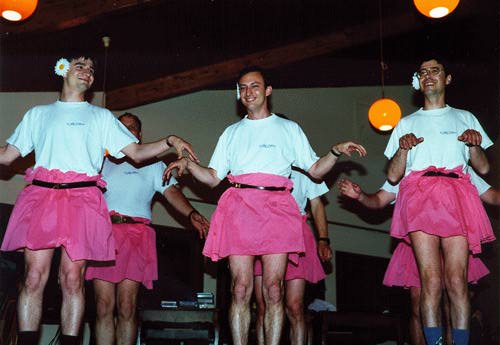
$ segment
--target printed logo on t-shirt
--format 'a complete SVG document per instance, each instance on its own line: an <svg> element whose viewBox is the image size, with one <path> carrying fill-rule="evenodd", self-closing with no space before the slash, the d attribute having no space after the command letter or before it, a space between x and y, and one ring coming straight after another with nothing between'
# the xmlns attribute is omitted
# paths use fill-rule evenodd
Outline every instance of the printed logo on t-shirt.
<svg viewBox="0 0 500 345"><path fill-rule="evenodd" d="M274 148L277 146L273 144L260 144L259 147L262 148L268 149L270 148Z"/></svg>
<svg viewBox="0 0 500 345"><path fill-rule="evenodd" d="M127 175L139 174L139 172L137 171L125 171L124 174Z"/></svg>
<svg viewBox="0 0 500 345"><path fill-rule="evenodd" d="M445 135L457 134L457 132L455 131L440 131L440 134Z"/></svg>
<svg viewBox="0 0 500 345"><path fill-rule="evenodd" d="M80 122L67 122L66 125L69 126L84 126L87 124Z"/></svg>

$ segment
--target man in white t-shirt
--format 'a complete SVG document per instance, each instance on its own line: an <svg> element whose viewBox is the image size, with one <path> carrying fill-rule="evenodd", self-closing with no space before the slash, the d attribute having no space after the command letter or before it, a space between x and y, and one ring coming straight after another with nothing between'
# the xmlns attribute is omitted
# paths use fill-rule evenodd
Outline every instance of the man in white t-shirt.
<svg viewBox="0 0 500 345"><path fill-rule="evenodd" d="M43 294L49 273L55 247L61 247L61 259L59 271L59 281L62 292L61 323L61 344L77 344L84 308L83 277L87 260L110 261L115 259L115 249L107 207L99 188L105 185L98 175L106 149L112 156L119 157L125 155L138 162L149 159L166 151L173 146L180 157L185 149L192 159L196 159L190 145L179 137L173 136L149 144L138 144L136 139L108 110L85 103L85 93L91 86L94 80L94 64L92 59L82 55L77 55L69 60L60 59L54 71L64 79L59 101L48 105L36 106L28 111L4 147L0 147L0 164L7 165L19 157L35 151L36 162L34 168L27 171L26 180L31 183L18 195L1 248L2 251L23 250L25 261L25 275L18 299L19 344L38 344Z"/></svg>
<svg viewBox="0 0 500 345"><path fill-rule="evenodd" d="M242 103L249 114L242 120L228 127L220 137L208 167L203 167L190 159L182 159L170 164L167 170L167 178L173 169L178 169L178 173L189 172L198 180L212 187L217 185L227 176L232 186L221 197L217 208L212 216L210 229L203 253L214 261L228 256L232 280L232 303L230 309L230 325L234 344L247 344L250 321L250 310L249 305L253 288L253 272L254 258L260 255L263 265L263 294L266 305L264 321L266 344L279 344L283 321L283 280L288 259L297 263L298 254L304 251L301 216L297 205L289 192L293 184L289 179L292 165L307 171L314 178L322 178L333 166L341 154L350 155L355 151L363 156L367 153L362 146L352 142L345 142L334 145L326 155L320 158L315 154L301 128L294 122L281 118L270 112L267 99L273 91L261 68L252 67L241 71L237 84Z"/></svg>
<svg viewBox="0 0 500 345"><path fill-rule="evenodd" d="M158 278L155 232L149 225L151 221L151 201L156 192L163 194L168 202L181 214L186 216L199 233L202 239L209 230L209 222L195 210L177 186L177 181L173 177L166 186L162 178L166 165L160 161L138 165L126 159L119 160L108 158L103 164L102 175L107 184L105 197L111 217L113 233L116 244L116 258L113 265L88 265L85 279L93 279L97 308L97 315L95 331L97 345L117 344L128 345L135 344L137 328L136 313L136 301L141 282L148 289L153 289L152 282ZM141 142L142 136L142 125L138 116L126 112L117 119ZM116 325L114 317L115 304L117 312Z"/></svg>
<svg viewBox="0 0 500 345"><path fill-rule="evenodd" d="M416 73L418 85L424 96L424 108L400 120L393 132L384 154L389 160L388 179L393 185L400 181L400 189L391 226L391 235L412 243L422 283L421 310L424 332L428 344L437 344L443 339L439 306L443 279L450 298L453 340L456 345L468 344L470 312L467 279L467 259L470 251L474 254L481 252L481 243L494 240L494 234L477 192L468 177L469 162L476 171L483 175L490 167L484 152L492 143L477 120L470 112L450 107L445 103L445 87L451 83L452 77L445 69L442 61L431 59L423 62ZM441 256L445 262L446 271L441 270Z"/></svg>
<svg viewBox="0 0 500 345"><path fill-rule="evenodd" d="M410 289L411 307L411 313L409 322L410 342L413 345L426 345L422 329L420 306L421 282L413 253L409 244L404 241L400 241L397 246L391 258L383 281L384 285L405 287ZM339 192L343 195L356 200L366 207L373 209L380 209L395 201L398 193L398 185L394 186L386 181L383 185L376 193L368 194L357 184L347 179L341 179L338 183ZM471 169L471 181L476 187L482 201L492 205L500 205L500 190L494 189ZM477 281L489 273L489 271L479 258L470 255L468 265L468 279L469 283L477 283ZM451 340L448 335L447 343L451 345Z"/></svg>

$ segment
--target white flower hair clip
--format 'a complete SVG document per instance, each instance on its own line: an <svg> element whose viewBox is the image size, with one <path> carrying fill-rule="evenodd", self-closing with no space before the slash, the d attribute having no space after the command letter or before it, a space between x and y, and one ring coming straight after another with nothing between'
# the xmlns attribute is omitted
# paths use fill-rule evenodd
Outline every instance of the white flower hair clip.
<svg viewBox="0 0 500 345"><path fill-rule="evenodd" d="M417 77L417 72L414 72L413 76L412 77L412 86L415 90L419 90L420 89L420 85L418 75Z"/></svg>
<svg viewBox="0 0 500 345"><path fill-rule="evenodd" d="M68 71L70 66L70 62L66 59L64 58L60 58L56 63L54 70L55 74L62 77L65 77Z"/></svg>
<svg viewBox="0 0 500 345"><path fill-rule="evenodd" d="M236 83L236 99L239 100L240 100L241 96L240 94L240 90L239 83Z"/></svg>

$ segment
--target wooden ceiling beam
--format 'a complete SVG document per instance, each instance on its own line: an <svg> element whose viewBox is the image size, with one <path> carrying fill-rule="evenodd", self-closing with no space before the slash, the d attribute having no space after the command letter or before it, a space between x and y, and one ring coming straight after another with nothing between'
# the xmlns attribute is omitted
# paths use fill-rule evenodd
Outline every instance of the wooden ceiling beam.
<svg viewBox="0 0 500 345"><path fill-rule="evenodd" d="M46 0L44 1L39 1L38 7L32 17L24 22L18 23L10 23L6 21L0 22L0 32L4 34L14 34L34 32L48 32L67 29L84 24L89 22L97 17L119 11L131 10L148 5L155 5L166 1L164 0L72 0Z"/></svg>
<svg viewBox="0 0 500 345"><path fill-rule="evenodd" d="M285 46L256 53L214 64L162 77L154 80L143 82L113 90L107 93L106 102L108 108L115 110L122 110L157 101L199 90L204 87L235 78L239 71L246 66L253 65L258 65L268 69L331 53L337 50L353 47L366 43L375 41L379 39L379 22L375 21L351 27L329 35L314 38ZM384 20L384 38L416 30L426 24L413 14L405 14Z"/></svg>

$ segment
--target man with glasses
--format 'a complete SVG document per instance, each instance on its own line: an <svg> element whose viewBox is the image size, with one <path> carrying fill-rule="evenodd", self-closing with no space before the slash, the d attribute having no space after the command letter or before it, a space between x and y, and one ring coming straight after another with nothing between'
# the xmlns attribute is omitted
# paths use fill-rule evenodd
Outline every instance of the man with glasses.
<svg viewBox="0 0 500 345"><path fill-rule="evenodd" d="M445 87L451 83L452 77L445 69L441 60L430 59L423 62L416 74L418 78L416 85L424 95L424 106L416 112L402 119L393 132L384 154L390 160L388 168L388 180L395 185L400 181L400 189L391 226L391 235L412 244L422 284L421 307L422 321L427 344L440 344L442 340L442 330L440 312L440 302L444 282L451 303L452 337L456 345L467 345L469 335L470 305L468 296L467 271L469 253L480 254L482 243L494 240L494 234L475 187L470 181L468 162L478 173L485 174L490 169L484 150L493 144L477 120L470 112L450 107L445 102Z"/></svg>

